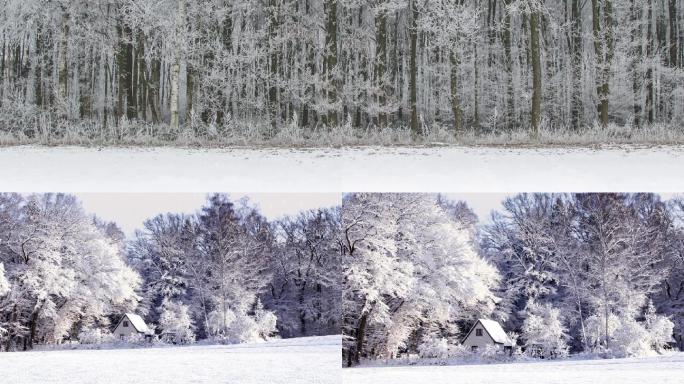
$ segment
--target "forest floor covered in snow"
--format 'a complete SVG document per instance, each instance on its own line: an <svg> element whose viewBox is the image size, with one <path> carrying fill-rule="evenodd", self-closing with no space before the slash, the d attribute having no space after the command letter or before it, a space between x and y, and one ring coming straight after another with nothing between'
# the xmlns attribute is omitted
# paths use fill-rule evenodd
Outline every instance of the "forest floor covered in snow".
<svg viewBox="0 0 684 384"><path fill-rule="evenodd" d="M653 357L598 360L577 360L543 361L474 365L432 366L367 366L343 369L343 383L348 384L366 384L427 383L439 384L446 383L471 384L526 384L533 383L556 384L642 384L649 383L670 384L681 383L684 376L684 352L675 354Z"/></svg>
<svg viewBox="0 0 684 384"><path fill-rule="evenodd" d="M30 192L58 191L65 192L198 192L220 191L241 192L311 192L392 191L496 192L543 191L547 192L634 191L684 192L684 178L676 176L684 174L684 146L642 146L624 145L595 147L462 147L454 146L324 148L304 149L266 149L244 148L204 149L161 147L152 148L128 147L116 148L20 146L0 148L0 190Z"/></svg>
<svg viewBox="0 0 684 384"><path fill-rule="evenodd" d="M275 340L270 342L236 345L202 345L175 347L156 347L135 349L81 350L58 350L2 353L0 357L0 382L19 384L34 384L67 383L74 384L125 383L129 384L176 383L289 383L323 384L340 382L340 362L341 336L331 336Z"/></svg>

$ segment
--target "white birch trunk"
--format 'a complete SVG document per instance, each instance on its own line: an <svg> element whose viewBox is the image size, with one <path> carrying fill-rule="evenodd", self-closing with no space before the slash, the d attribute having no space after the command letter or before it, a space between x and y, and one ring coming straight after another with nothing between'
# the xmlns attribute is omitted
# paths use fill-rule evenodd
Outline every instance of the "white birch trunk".
<svg viewBox="0 0 684 384"><path fill-rule="evenodd" d="M180 73L180 68L182 52L181 42L183 37L186 15L186 5L185 0L178 0L178 10L176 23L175 56L171 69L171 87L170 104L171 120L170 124L172 129L178 130L180 125L179 118L179 105Z"/></svg>

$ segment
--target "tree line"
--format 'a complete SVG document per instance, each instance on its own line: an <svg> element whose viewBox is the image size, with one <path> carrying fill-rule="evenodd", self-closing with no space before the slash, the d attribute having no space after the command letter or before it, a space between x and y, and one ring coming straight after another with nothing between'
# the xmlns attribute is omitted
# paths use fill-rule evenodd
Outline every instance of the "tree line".
<svg viewBox="0 0 684 384"><path fill-rule="evenodd" d="M408 132L414 138L443 134L454 141L465 132L479 134L525 131L538 138L541 128L560 134L604 130L611 124L633 128L659 126L670 132L684 121L684 33L681 2L674 0L568 0L560 1L526 0L449 1L441 0L256 0L148 1L118 0L72 1L6 0L0 9L2 48L0 56L0 107L3 131L22 139L53 138L167 140L182 137L217 141L238 137L250 140L288 138L298 134L319 138L333 135Z"/></svg>
<svg viewBox="0 0 684 384"><path fill-rule="evenodd" d="M213 194L195 215L167 214L150 218L131 240L114 224L85 213L75 196L60 194L0 194L0 350L28 350L39 344L57 344L76 341L87 343L111 341L112 328L125 312L140 314L155 332L169 341L185 343L200 339L231 343L248 342L272 336L291 337L336 334L340 329L339 274L341 253L339 239L340 207L308 211L270 223L247 201L233 202L225 195Z"/></svg>
<svg viewBox="0 0 684 384"><path fill-rule="evenodd" d="M139 231L129 246L127 254L129 262L144 277L139 310L150 322L157 323L169 303L185 306L195 323L193 333L200 339L226 340L234 342L244 342L257 328L245 333L245 327L259 308L274 312L277 318L276 329L281 336L290 337L335 334L339 328L339 268L341 254L337 237L339 233L339 208L309 211L271 224L252 206L233 202L225 195L216 194L209 197L208 202L197 215L166 214L146 221L144 230Z"/></svg>
<svg viewBox="0 0 684 384"><path fill-rule="evenodd" d="M477 225L477 218L467 204L454 202L438 195L392 194L355 194L346 197L343 203L343 225L345 244L343 302L344 364L353 366L365 359L392 359L410 353L428 357L470 356L460 345L473 324L480 318L491 318L500 322L513 341L531 355L551 358L579 352L612 356L640 355L669 347L684 348L684 273L682 255L682 200L663 201L655 194L521 194L507 198L488 224Z"/></svg>

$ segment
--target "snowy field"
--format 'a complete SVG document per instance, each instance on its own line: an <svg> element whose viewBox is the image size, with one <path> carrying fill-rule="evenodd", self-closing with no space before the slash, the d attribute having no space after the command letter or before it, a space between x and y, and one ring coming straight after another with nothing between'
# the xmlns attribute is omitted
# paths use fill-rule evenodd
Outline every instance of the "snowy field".
<svg viewBox="0 0 684 384"><path fill-rule="evenodd" d="M65 192L199 192L218 191L241 192L343 192L359 191L406 192L509 192L532 191L560 192L593 191L640 191L681 192L684 188L684 146L648 147L625 146L596 149L582 148L536 148L454 147L386 148L382 147L327 149L214 149L146 148L97 148L24 146L0 148L0 190L28 192L60 191Z"/></svg>
<svg viewBox="0 0 684 384"><path fill-rule="evenodd" d="M210 384L229 383L312 383L340 383L340 362L341 336L327 336L281 340L257 344L218 346L199 346L133 349L40 351L5 353L0 354L0 383L33 384L63 383L76 384L124 383L128 384L177 383L206 383Z"/></svg>
<svg viewBox="0 0 684 384"><path fill-rule="evenodd" d="M446 366L367 367L343 369L344 384L395 384L399 383L464 384L528 384L532 383L555 384L637 384L657 383L662 384L680 384L684 382L684 352L669 356L599 360L570 360L558 362L539 362L503 364Z"/></svg>

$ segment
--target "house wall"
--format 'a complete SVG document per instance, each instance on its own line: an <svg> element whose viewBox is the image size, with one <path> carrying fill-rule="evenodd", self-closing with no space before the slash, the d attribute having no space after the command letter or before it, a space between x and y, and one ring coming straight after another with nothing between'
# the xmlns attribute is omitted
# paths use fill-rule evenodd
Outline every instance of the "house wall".
<svg viewBox="0 0 684 384"><path fill-rule="evenodd" d="M463 343L463 345L469 350L471 350L472 346L478 346L478 350L481 352L489 345L496 345L494 341L487 332L482 325L478 323L476 327L472 331ZM477 328L482 330L482 336L476 336L477 332Z"/></svg>
<svg viewBox="0 0 684 384"><path fill-rule="evenodd" d="M124 339L134 335L139 334L135 328L128 318L125 318L119 323L117 327L114 331L113 334L116 339L120 340L123 334ZM124 322L128 322L128 327L124 327Z"/></svg>

